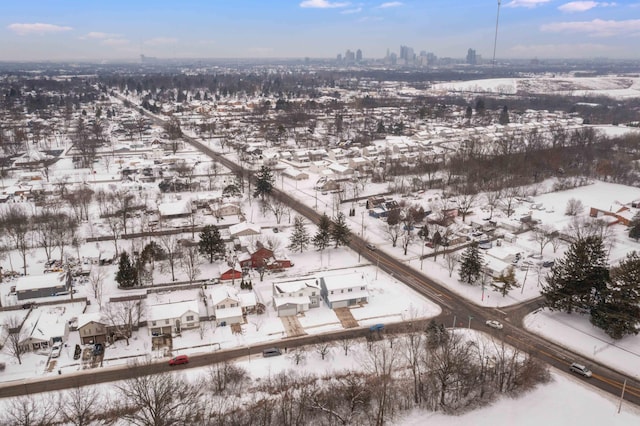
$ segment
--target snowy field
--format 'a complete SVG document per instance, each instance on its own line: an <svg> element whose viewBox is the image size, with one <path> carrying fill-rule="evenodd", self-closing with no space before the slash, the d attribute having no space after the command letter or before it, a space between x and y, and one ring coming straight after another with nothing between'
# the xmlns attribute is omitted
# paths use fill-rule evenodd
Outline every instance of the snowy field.
<svg viewBox="0 0 640 426"><path fill-rule="evenodd" d="M435 91L484 93L499 94L538 93L561 95L582 96L586 97L593 96L607 96L617 99L640 98L640 79L636 77L616 76L588 77L576 77L569 75L559 75L551 77L483 79L459 82L451 82L434 84L431 90Z"/></svg>

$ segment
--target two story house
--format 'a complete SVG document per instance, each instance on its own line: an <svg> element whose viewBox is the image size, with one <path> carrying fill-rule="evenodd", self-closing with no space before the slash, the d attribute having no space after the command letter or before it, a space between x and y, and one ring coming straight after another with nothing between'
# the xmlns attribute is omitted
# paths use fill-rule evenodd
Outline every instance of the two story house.
<svg viewBox="0 0 640 426"><path fill-rule="evenodd" d="M351 306L368 302L368 284L363 274L359 272L345 274L320 277L321 292L322 296L326 303L331 309Z"/></svg>
<svg viewBox="0 0 640 426"><path fill-rule="evenodd" d="M279 317L286 316L291 316L320 306L321 295L319 281L314 275L306 278L291 281L273 282L272 289L273 304L277 312Z"/></svg>

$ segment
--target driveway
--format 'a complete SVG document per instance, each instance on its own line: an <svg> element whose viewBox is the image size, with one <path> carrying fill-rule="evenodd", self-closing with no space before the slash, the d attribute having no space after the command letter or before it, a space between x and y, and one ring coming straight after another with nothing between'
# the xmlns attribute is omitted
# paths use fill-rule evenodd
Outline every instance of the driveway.
<svg viewBox="0 0 640 426"><path fill-rule="evenodd" d="M306 334L297 317L295 316L284 316L280 318L284 326L287 337L294 337L301 336Z"/></svg>
<svg viewBox="0 0 640 426"><path fill-rule="evenodd" d="M359 326L359 323L355 319L352 314L350 309L346 307L341 308L335 308L334 311L341 323L343 328L347 329L350 328L354 328Z"/></svg>

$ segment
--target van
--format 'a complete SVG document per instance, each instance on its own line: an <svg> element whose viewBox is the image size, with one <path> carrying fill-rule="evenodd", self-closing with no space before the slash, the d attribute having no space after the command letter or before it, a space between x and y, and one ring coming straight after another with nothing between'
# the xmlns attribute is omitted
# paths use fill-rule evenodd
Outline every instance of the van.
<svg viewBox="0 0 640 426"><path fill-rule="evenodd" d="M572 363L570 367L570 371L571 371L578 374L588 378L592 376L592 372L585 366L577 363Z"/></svg>
<svg viewBox="0 0 640 426"><path fill-rule="evenodd" d="M270 349L265 349L263 352L263 357L270 357L283 355L280 349L278 348L268 348Z"/></svg>

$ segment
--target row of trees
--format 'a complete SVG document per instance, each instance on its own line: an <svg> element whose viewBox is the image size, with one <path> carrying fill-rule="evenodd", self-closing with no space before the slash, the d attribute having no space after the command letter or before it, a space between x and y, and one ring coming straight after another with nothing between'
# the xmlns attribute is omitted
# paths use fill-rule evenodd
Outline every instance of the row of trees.
<svg viewBox="0 0 640 426"><path fill-rule="evenodd" d="M548 276L542 292L546 299L546 304L550 309L570 313L589 314L591 323L600 328L608 335L615 339L640 332L640 255L634 250L615 266L609 266L602 236L596 235L588 235L573 241L563 258L557 260Z"/></svg>
<svg viewBox="0 0 640 426"><path fill-rule="evenodd" d="M469 339L448 331L441 325L432 322L425 330L410 329L404 334L369 342L367 350L353 351L354 342L346 339L335 344L321 341L312 348L328 363L335 357L334 350L343 350L347 356L358 357L361 369L338 372L330 377L304 374L291 370L254 380L240 367L226 363L212 365L206 374L198 378L185 378L173 373L135 377L115 385L113 392L103 393L96 387L72 389L60 395L26 396L7 400L7 408L0 416L0 423L16 425L52 425L59 421L75 425L87 425L96 422L109 422L117 418L130 424L159 426L177 424L204 425L284 425L319 424L342 425L389 425L405 411L417 408L454 414L485 405L503 394L518 395L549 379L548 371L531 358L498 342ZM308 353L301 348L291 352L290 359L296 365L305 364Z"/></svg>

